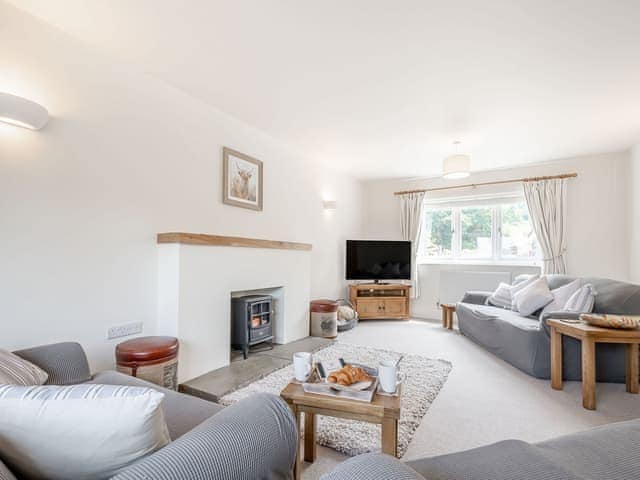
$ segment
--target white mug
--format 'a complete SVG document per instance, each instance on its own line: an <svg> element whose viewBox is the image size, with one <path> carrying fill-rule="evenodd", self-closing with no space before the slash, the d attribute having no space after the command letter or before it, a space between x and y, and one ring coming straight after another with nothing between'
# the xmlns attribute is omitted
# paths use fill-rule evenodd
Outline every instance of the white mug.
<svg viewBox="0 0 640 480"><path fill-rule="evenodd" d="M307 352L298 352L293 354L294 373L295 379L301 382L307 381L310 375L312 368L312 354Z"/></svg>
<svg viewBox="0 0 640 480"><path fill-rule="evenodd" d="M396 362L392 360L385 360L380 362L379 367L379 379L382 390L387 393L394 393L396 390L398 385L405 379L405 374L398 372L398 367Z"/></svg>

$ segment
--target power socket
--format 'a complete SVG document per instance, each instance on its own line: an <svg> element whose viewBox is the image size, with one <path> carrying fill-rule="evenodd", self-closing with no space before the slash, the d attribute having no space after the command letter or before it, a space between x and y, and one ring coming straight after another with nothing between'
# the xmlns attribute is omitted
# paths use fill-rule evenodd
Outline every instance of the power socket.
<svg viewBox="0 0 640 480"><path fill-rule="evenodd" d="M123 337L141 333L143 329L143 322L133 322L125 324L118 325L110 327L107 332L107 338L111 339Z"/></svg>

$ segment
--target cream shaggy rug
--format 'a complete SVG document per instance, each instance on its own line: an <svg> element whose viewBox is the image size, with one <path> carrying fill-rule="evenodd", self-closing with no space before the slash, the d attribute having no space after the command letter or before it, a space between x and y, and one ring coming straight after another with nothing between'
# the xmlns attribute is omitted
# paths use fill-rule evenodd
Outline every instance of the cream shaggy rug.
<svg viewBox="0 0 640 480"><path fill-rule="evenodd" d="M337 342L313 354L320 361L339 358L344 358L346 362L351 362L374 366L382 359L396 359L402 358L399 364L400 370L406 374L406 380L403 386L401 405L401 416L398 426L398 455L403 455L422 419L447 379L452 366L450 362L439 359L432 359L416 354L403 355L397 352L358 345ZM352 456L364 453L380 451L380 425L364 422L319 416L317 430L317 440L319 444ZM266 392L278 395L293 377L293 366L289 365L268 375L261 379L222 397L218 403L228 405L258 392Z"/></svg>

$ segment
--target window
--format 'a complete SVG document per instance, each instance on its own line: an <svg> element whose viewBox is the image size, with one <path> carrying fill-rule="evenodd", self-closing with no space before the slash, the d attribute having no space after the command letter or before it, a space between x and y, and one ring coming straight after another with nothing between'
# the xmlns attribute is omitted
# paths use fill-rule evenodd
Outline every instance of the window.
<svg viewBox="0 0 640 480"><path fill-rule="evenodd" d="M480 199L476 201L452 202L426 206L420 250L423 261L464 261L518 262L535 263L539 258L539 249L531 224L526 204L521 197Z"/></svg>
<svg viewBox="0 0 640 480"><path fill-rule="evenodd" d="M426 255L432 257L438 257L442 258L451 257L453 252L453 247L452 243L453 235L452 223L453 219L453 211L450 207L449 209L432 209L426 217L423 236L425 240L425 247Z"/></svg>
<svg viewBox="0 0 640 480"><path fill-rule="evenodd" d="M467 207L460 209L460 224L459 228L461 240L460 256L467 258L492 258L492 243L493 215L492 208L488 207Z"/></svg>
<svg viewBox="0 0 640 480"><path fill-rule="evenodd" d="M531 224L527 207L523 201L519 203L509 204L500 206L500 212L501 222L499 230L500 236L500 257L504 259L538 258L538 244Z"/></svg>

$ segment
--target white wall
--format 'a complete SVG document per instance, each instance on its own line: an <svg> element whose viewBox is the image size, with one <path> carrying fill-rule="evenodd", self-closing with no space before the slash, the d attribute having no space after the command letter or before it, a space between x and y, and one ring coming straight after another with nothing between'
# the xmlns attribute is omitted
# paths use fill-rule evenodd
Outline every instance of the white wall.
<svg viewBox="0 0 640 480"><path fill-rule="evenodd" d="M161 330L181 338L180 354L179 381L184 381L229 364L230 359L231 313L231 297L233 292L282 287L276 295L276 316L274 328L275 342L287 343L309 335L309 307L311 255L308 251L230 247L212 247L193 245L159 245L160 274L159 288L164 305L160 305L158 322Z"/></svg>
<svg viewBox="0 0 640 480"><path fill-rule="evenodd" d="M585 275L606 277L624 280L629 279L629 251L628 202L629 152L619 152L599 155L559 160L533 166L477 173L466 179L459 181L460 184L573 172L579 173L577 178L569 180L568 201L568 247L567 258L569 274L578 276ZM399 200L392 195L394 191L417 188L445 186L457 183L439 178L424 179L371 181L364 184L365 234L367 238L400 239L399 216ZM441 266L425 265L420 268L422 299L413 302L413 314L431 317L437 314L435 303L438 297L439 271L443 268L461 268ZM515 184L452 191L434 192L431 196L458 196L486 193L510 192L520 188ZM464 270L501 271L497 266L466 266ZM508 269L515 275L533 270L529 267Z"/></svg>
<svg viewBox="0 0 640 480"><path fill-rule="evenodd" d="M53 118L40 133L0 124L0 347L14 348L55 341L76 340L85 344L95 369L111 366L115 341L106 341L107 326L132 321L144 321L145 333L155 333L157 293L157 231L190 231L313 243L311 296L341 296L343 239L360 235L360 184L354 180L336 176L308 162L263 133L127 65L114 64L69 37L0 1L0 91L21 95L46 105ZM258 212L225 205L221 201L221 151L223 144L265 161L264 212ZM322 209L323 195L338 201L338 209L328 216Z"/></svg>
<svg viewBox="0 0 640 480"><path fill-rule="evenodd" d="M629 181L629 225L630 233L629 237L630 259L630 281L640 284L640 144L634 146L631 150Z"/></svg>

